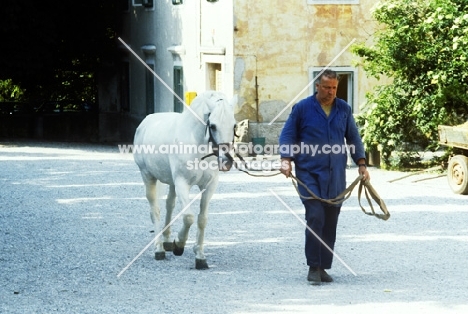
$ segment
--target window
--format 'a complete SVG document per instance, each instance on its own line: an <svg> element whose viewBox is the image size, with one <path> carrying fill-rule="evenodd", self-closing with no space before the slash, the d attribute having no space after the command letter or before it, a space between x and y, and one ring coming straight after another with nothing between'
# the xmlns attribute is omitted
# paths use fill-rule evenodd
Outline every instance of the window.
<svg viewBox="0 0 468 314"><path fill-rule="evenodd" d="M351 107L353 112L355 111L356 95L357 95L355 79L357 76L357 72L356 68L350 67L336 67L329 69L336 71L340 78L337 93L337 97L342 99L346 101ZM309 69L309 79L310 81L314 80L323 68L314 68ZM316 89L315 82L311 86L311 94L315 93Z"/></svg>
<svg viewBox="0 0 468 314"><path fill-rule="evenodd" d="M183 68L180 66L174 66L174 70L173 74L174 80L174 86L173 84L174 92L182 99L184 99L183 75ZM174 96L174 112L183 112L184 106L184 105L178 98Z"/></svg>
<svg viewBox="0 0 468 314"><path fill-rule="evenodd" d="M155 112L155 78L153 73L155 69L155 63L156 45L148 44L141 47L145 58L145 62L152 71L145 71L145 84L146 114L151 114Z"/></svg>
<svg viewBox="0 0 468 314"><path fill-rule="evenodd" d="M155 0L132 0L133 2L133 6L144 6L146 8L153 8L153 1Z"/></svg>
<svg viewBox="0 0 468 314"><path fill-rule="evenodd" d="M222 73L221 64L219 63L207 63L207 83L208 89L219 91L223 91Z"/></svg>
<svg viewBox="0 0 468 314"><path fill-rule="evenodd" d="M360 0L307 0L307 3L310 4L314 5L329 4L359 4L360 2Z"/></svg>

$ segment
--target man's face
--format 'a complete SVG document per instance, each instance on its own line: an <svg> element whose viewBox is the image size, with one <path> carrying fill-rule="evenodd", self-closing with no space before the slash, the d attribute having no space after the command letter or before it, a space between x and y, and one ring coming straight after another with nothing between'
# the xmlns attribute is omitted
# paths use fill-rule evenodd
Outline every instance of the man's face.
<svg viewBox="0 0 468 314"><path fill-rule="evenodd" d="M329 78L325 76L323 76L320 82L316 83L317 97L317 98L321 104L326 106L331 105L336 97L336 95L338 84L338 80L335 78Z"/></svg>

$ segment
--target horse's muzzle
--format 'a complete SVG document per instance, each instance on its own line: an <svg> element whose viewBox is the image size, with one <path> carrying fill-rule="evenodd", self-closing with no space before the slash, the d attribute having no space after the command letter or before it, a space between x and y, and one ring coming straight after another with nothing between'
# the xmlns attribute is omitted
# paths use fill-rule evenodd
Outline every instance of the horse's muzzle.
<svg viewBox="0 0 468 314"><path fill-rule="evenodd" d="M231 169L234 162L232 156L228 153L221 155L218 158L218 166L219 170L225 172L230 170Z"/></svg>

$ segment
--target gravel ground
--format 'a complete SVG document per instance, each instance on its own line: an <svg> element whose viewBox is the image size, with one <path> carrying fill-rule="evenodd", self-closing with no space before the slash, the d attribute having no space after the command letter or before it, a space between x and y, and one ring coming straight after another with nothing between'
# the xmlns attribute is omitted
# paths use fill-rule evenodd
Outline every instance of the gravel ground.
<svg viewBox="0 0 468 314"><path fill-rule="evenodd" d="M221 175L218 190L211 203L205 251L211 269L202 271L195 270L193 247L196 228L191 229L188 248L182 257L168 255L166 261L155 261L152 247L146 251L118 278L119 273L154 237L142 180L131 156L119 154L116 146L50 143L0 143L0 313L377 313L464 313L468 311L467 291L468 229L467 224L468 196L453 195L445 177L417 182L412 182L431 175L418 175L391 183L387 181L406 174L371 169L373 185L385 201L392 216L387 222L362 214L357 202L357 190L345 204L340 215L336 252L344 263L336 259L330 272L336 282L317 287L307 284L307 268L303 251L304 226L271 192L275 193L302 218L303 208L290 181L281 176L266 178L253 178L235 170ZM357 176L356 167L348 170L349 182ZM178 220L172 229L176 232L181 224ZM199 191L194 188L191 193L194 197Z"/></svg>

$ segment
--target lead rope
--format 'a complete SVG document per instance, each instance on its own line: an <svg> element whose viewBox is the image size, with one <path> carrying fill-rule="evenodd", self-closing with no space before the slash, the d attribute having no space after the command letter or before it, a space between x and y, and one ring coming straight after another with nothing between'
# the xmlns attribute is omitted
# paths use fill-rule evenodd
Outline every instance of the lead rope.
<svg viewBox="0 0 468 314"><path fill-rule="evenodd" d="M240 159L246 170L240 169L237 164L238 163L234 162L236 169L249 175L249 176L258 177L272 177L280 174L282 173L278 171L277 173L269 174L251 174L253 173L249 172L253 170L249 169L246 162L242 156L236 152L236 157L238 157Z"/></svg>
<svg viewBox="0 0 468 314"><path fill-rule="evenodd" d="M359 183L358 194L358 201L362 211L367 215L374 216L379 219L386 221L390 218L390 214L383 199L380 197L369 181L362 181L363 176L359 175L344 191L335 198L331 199L324 199L319 197L315 194L302 182L296 177L292 174L291 175L292 181L295 188L300 197L304 199L314 199L333 205L341 204L349 198L356 185ZM364 190L366 198L370 207L371 211L369 212L362 206L361 201L361 196L362 190ZM309 197L301 195L299 191L297 183L304 187L311 196ZM378 204L383 214L376 213L372 203L371 198Z"/></svg>
<svg viewBox="0 0 468 314"><path fill-rule="evenodd" d="M380 197L374 188L369 181L361 181L358 191L358 198L359 204L364 213L368 215L374 216L378 218L386 221L390 218L390 214L383 199ZM371 209L371 213L366 211L361 204L360 198L362 189L364 189L366 197ZM375 213L372 203L369 197L369 193L372 198L379 206L383 214L379 214Z"/></svg>
<svg viewBox="0 0 468 314"><path fill-rule="evenodd" d="M292 182L299 196L304 199L315 199L328 204L335 205L341 204L349 198L357 184L359 183L358 194L358 201L362 211L367 215L374 216L385 221L390 218L390 214L383 199L378 194L369 181L362 181L363 176L359 175L345 190L336 197L332 199L324 199L319 197L302 182L291 173ZM236 168L240 171L254 177L273 177L282 173L278 171L277 173L267 175L267 174L260 175L250 173L246 161L237 152L236 155L241 161L243 163L247 170L240 169L237 165L237 163L234 163ZM361 196L362 190L364 190L366 198L370 207L371 211L369 212L361 205ZM298 184L304 187L311 196L303 196L298 189ZM379 206L383 214L376 213L372 204L371 197Z"/></svg>

